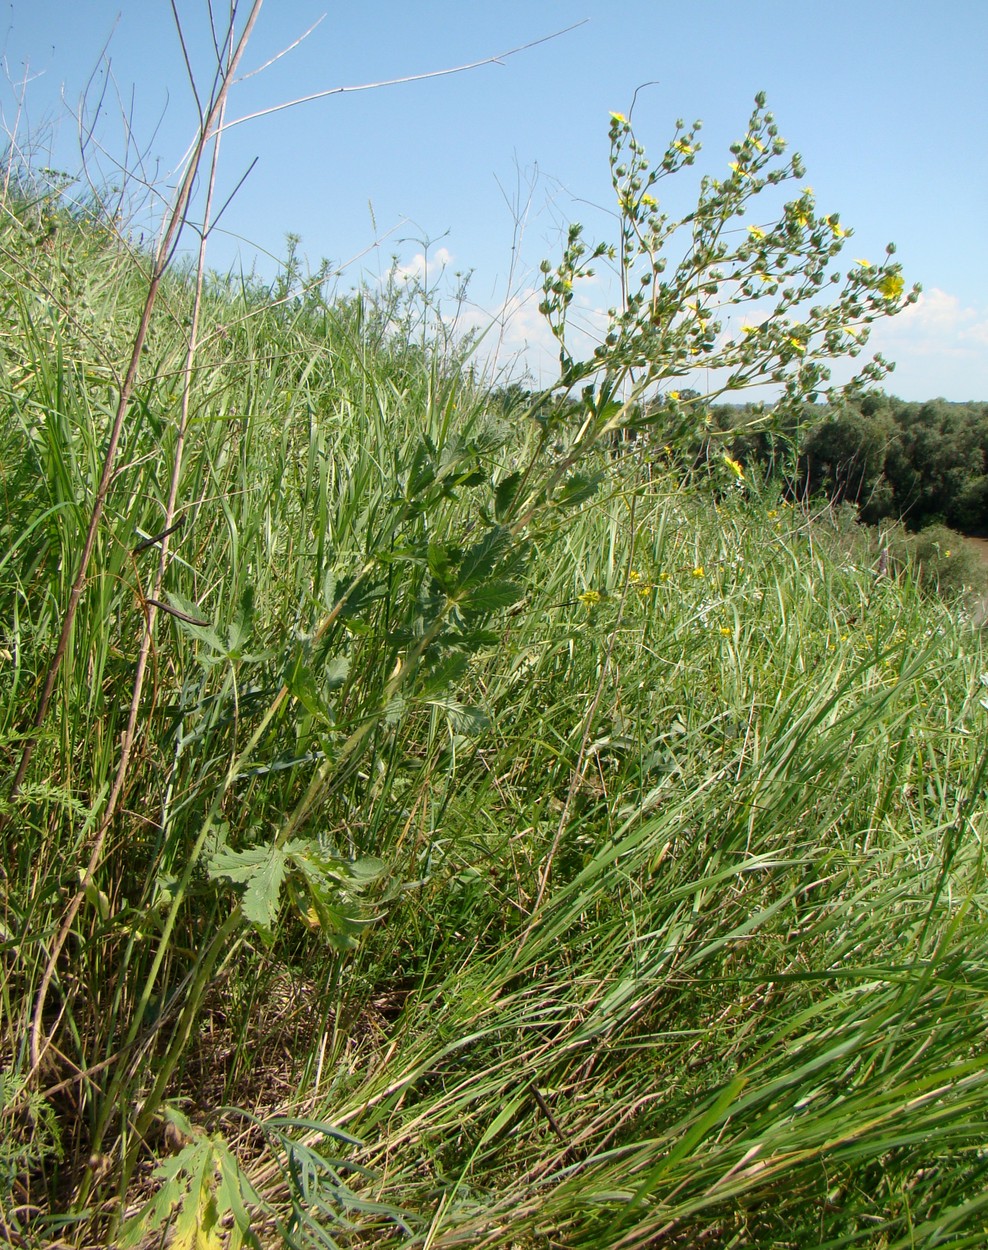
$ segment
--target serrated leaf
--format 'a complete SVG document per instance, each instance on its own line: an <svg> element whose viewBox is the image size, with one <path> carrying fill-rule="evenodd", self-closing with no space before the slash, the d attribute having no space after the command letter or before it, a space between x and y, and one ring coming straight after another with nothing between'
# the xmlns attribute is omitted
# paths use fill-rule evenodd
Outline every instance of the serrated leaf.
<svg viewBox="0 0 988 1250"><path fill-rule="evenodd" d="M214 626L210 625L206 626L194 624L191 620L186 620L179 616L172 616L179 628L188 635L203 643L221 655L225 653L225 647ZM167 598L172 607L184 616L199 619L202 615L202 609L176 592L167 592Z"/></svg>
<svg viewBox="0 0 988 1250"><path fill-rule="evenodd" d="M461 679L466 671L469 662L467 656L461 653L456 653L447 656L427 671L422 680L422 692L427 696L444 691Z"/></svg>
<svg viewBox="0 0 988 1250"><path fill-rule="evenodd" d="M462 704L455 700L430 700L429 705L445 712L454 731L465 736L477 737L490 726L490 718L482 708Z"/></svg>
<svg viewBox="0 0 988 1250"><path fill-rule="evenodd" d="M304 658L304 651L299 651L284 678L285 685L293 697L297 699L310 714L325 719L328 710L323 702L314 671Z"/></svg>
<svg viewBox="0 0 988 1250"><path fill-rule="evenodd" d="M497 526L489 531L466 552L460 564L457 580L457 594L473 587L482 582L492 574L498 564L511 548L513 541L510 531L502 526Z"/></svg>
<svg viewBox="0 0 988 1250"><path fill-rule="evenodd" d="M212 878L222 877L235 883L245 883L247 887L241 900L241 906L244 917L262 931L270 931L276 918L286 869L286 850L274 844L264 848L252 848L239 852L224 849L216 854L210 863L209 874Z"/></svg>
<svg viewBox="0 0 988 1250"><path fill-rule="evenodd" d="M577 473L568 478L556 497L556 504L564 507L575 506L586 501L596 493L604 477L604 473L598 472L591 475Z"/></svg>
<svg viewBox="0 0 988 1250"><path fill-rule="evenodd" d="M516 499L522 480L521 472L516 471L503 478L495 487L494 502L495 518L501 522L509 512Z"/></svg>
<svg viewBox="0 0 988 1250"><path fill-rule="evenodd" d="M432 576L441 589L446 593L451 593L456 584L456 579L453 569L456 561L459 557L459 549L449 544L434 541L429 543L427 554L427 562Z"/></svg>
<svg viewBox="0 0 988 1250"><path fill-rule="evenodd" d="M409 474L406 495L408 499L412 500L435 482L437 474L433 462L435 451L428 436L424 436L423 442L416 451Z"/></svg>
<svg viewBox="0 0 988 1250"><path fill-rule="evenodd" d="M461 610L482 613L489 613L512 605L524 597L525 591L524 586L512 581L498 580L487 582L477 586L466 594L459 596L457 602Z"/></svg>

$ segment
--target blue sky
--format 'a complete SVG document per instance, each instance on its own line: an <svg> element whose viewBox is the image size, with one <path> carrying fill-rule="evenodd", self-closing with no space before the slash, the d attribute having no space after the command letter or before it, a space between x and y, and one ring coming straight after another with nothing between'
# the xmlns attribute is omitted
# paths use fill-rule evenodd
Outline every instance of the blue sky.
<svg viewBox="0 0 988 1250"><path fill-rule="evenodd" d="M580 219L597 238L610 229L607 130L610 110L627 111L636 87L649 81L635 108L635 132L651 153L663 152L676 117L704 119L704 150L694 172L724 173L728 144L742 133L756 91L765 90L783 135L802 155L819 205L856 231L845 255L880 259L886 242L895 240L907 279L925 287L919 305L875 332L871 343L898 362L886 388L904 398L988 399L988 251L984 240L988 192L988 4L983 0L898 0L831 0L827 5L737 0L502 0L494 5L455 0L328 4L326 0L267 0L244 64L253 70L323 19L298 48L236 87L229 116L234 118L321 90L434 71L491 56L583 22L554 40L469 72L370 91L336 95L236 126L223 137L221 197L258 160L210 242L213 267L253 266L269 275L289 230L302 236L301 250L312 264L348 262L340 286L379 280L395 254L409 271L430 264L430 277L472 271L465 319L479 325L504 306L511 314L502 337L503 359L516 352L537 371L548 343L535 308L539 260L558 257L564 223ZM90 117L103 92L89 163L95 176L112 177L129 124L148 170L166 186L193 133L195 111L168 0L10 0L0 7L3 124L49 149L52 164L73 172L80 168L78 112L86 88ZM207 77L212 57L204 0L177 0L193 65ZM580 294L588 326L611 299L602 280ZM689 172L669 187L669 205L686 210L695 182Z"/></svg>

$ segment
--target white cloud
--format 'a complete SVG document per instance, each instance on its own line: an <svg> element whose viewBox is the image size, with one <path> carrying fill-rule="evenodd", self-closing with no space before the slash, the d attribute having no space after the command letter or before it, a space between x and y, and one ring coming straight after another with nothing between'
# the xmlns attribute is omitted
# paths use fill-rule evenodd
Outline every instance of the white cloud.
<svg viewBox="0 0 988 1250"><path fill-rule="evenodd" d="M400 282L415 280L428 281L430 285L452 264L454 257L447 247L442 246L427 254L421 251L416 254L406 263L397 265L394 271L395 279Z"/></svg>
<svg viewBox="0 0 988 1250"><path fill-rule="evenodd" d="M548 384L559 375L559 345L539 307L544 295L540 286L521 288L493 309L476 306L460 315L460 329L486 331L478 355L491 377L507 370L513 377L527 372L539 386ZM607 322L607 310L597 306L582 292L569 307L567 346L574 357L588 357L602 339Z"/></svg>
<svg viewBox="0 0 988 1250"><path fill-rule="evenodd" d="M897 368L885 384L885 389L907 398L931 398L937 396L959 400L980 399L988 393L988 305L967 303L952 293L934 287L921 293L919 300L896 317L876 324L866 351L879 351L888 359L896 362Z"/></svg>
<svg viewBox="0 0 988 1250"><path fill-rule="evenodd" d="M883 350L907 350L914 354L962 357L977 353L988 344L988 309L966 305L955 295L934 287L921 293L917 303L906 308L899 316L877 328L873 336L876 342L881 339Z"/></svg>

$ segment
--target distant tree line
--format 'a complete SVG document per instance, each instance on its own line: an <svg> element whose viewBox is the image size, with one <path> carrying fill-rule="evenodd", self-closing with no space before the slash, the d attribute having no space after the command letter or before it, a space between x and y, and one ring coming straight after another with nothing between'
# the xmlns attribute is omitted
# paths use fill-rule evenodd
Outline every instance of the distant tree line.
<svg viewBox="0 0 988 1250"><path fill-rule="evenodd" d="M855 505L862 521L873 525L885 519L901 520L911 531L940 523L965 533L988 533L988 402L956 403L938 399L910 403L876 391L834 409L811 403L766 423L756 405L716 405L696 423L697 435L692 448L677 447L677 465L687 475L721 460L724 451L746 468L758 467L764 476L785 479L790 494ZM644 428L644 436L660 455L662 422ZM515 385L504 397L510 407L531 396ZM703 403L695 392L681 392L680 406Z"/></svg>
<svg viewBox="0 0 988 1250"><path fill-rule="evenodd" d="M912 530L939 522L966 533L988 531L988 403L950 403L942 399L909 403L883 395L869 395L813 427L803 440L798 461L799 488L808 495L825 494L828 498L857 505L861 519L872 524L886 518L900 519Z"/></svg>

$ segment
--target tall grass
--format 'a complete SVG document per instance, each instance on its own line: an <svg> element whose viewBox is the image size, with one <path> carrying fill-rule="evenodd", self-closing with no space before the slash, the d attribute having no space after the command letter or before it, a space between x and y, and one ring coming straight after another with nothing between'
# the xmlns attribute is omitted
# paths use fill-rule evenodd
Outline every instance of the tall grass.
<svg viewBox="0 0 988 1250"><path fill-rule="evenodd" d="M21 787L5 800L0 985L0 1218L12 1243L135 1244L171 1222L174 1236L319 1246L981 1245L985 1238L985 663L980 636L956 605L922 598L907 567L893 578L848 553L829 517L785 506L772 487L724 475L684 490L651 441L614 455L593 438L500 407L449 344L419 336L424 310L400 290L335 298L320 284L298 294L226 278L174 271L162 283L64 660L38 733L31 718L66 616L147 281L147 259L105 229L60 216L57 249L23 200L10 195L0 225L8 329L0 343L3 469L0 737L10 771L37 737ZM105 820L150 611L158 614L124 787L112 821ZM152 592L165 528L172 548L159 596ZM186 318L196 305L200 325L191 359Z"/></svg>

